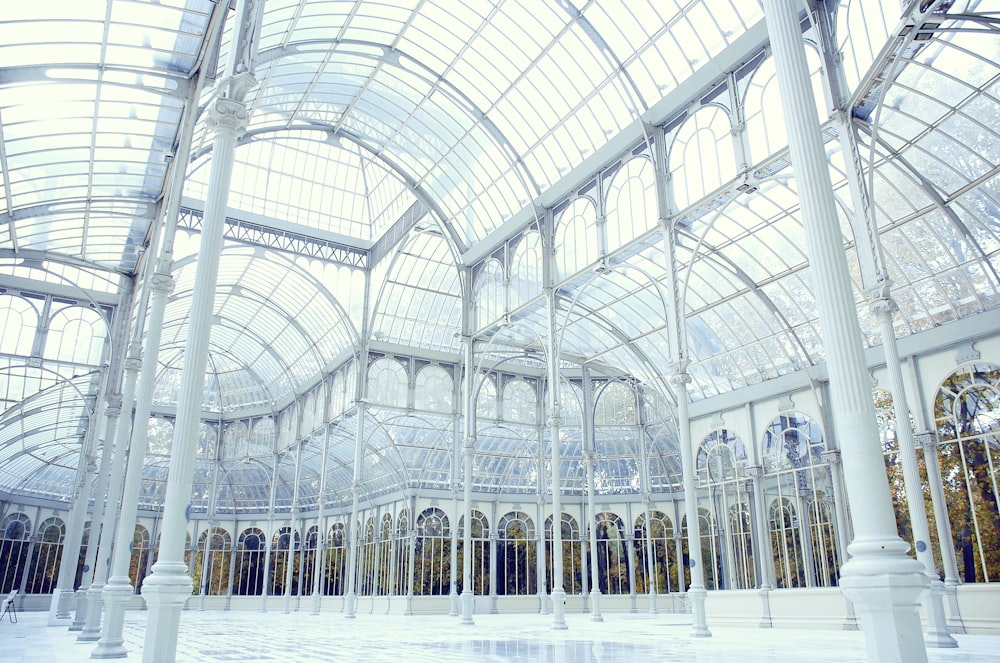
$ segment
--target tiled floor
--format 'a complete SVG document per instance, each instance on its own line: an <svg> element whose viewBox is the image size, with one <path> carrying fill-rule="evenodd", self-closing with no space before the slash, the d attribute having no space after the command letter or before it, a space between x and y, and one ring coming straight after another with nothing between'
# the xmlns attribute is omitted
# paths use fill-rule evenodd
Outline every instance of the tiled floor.
<svg viewBox="0 0 1000 663"><path fill-rule="evenodd" d="M607 614L603 623L590 622L588 615L567 614L568 631L552 631L550 615L476 615L474 626L462 626L456 617L359 615L355 620L346 619L339 613L314 616L304 613L215 612L183 611L176 661L187 663L282 661L297 663L339 661L426 663L466 662L553 663L753 662L758 661L841 663L865 661L863 635L857 632L798 630L757 630L714 627L712 638L691 639L689 617L681 615ZM0 623L0 663L80 663L89 659L94 643L76 643L76 635L63 626L47 627L45 613L20 613L18 624ZM928 650L931 663L1000 662L1000 636L957 636L960 649ZM127 661L140 661L147 612L128 612L125 627Z"/></svg>

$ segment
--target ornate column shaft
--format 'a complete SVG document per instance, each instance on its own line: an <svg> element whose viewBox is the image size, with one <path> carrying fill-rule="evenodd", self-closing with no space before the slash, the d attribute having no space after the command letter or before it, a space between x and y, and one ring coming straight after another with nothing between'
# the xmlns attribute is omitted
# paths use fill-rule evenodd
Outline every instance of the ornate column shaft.
<svg viewBox="0 0 1000 663"><path fill-rule="evenodd" d="M899 456L903 470L904 484L917 559L924 567L931 590L924 596L923 605L925 610L926 624L924 639L927 647L952 648L959 646L957 642L948 632L943 602L944 586L938 578L933 552L930 543L930 534L910 420L910 412L905 391L892 317L897 308L895 303L887 294L887 281L885 287L886 291L872 301L872 308L879 323L882 337L882 344L893 402Z"/></svg>
<svg viewBox="0 0 1000 663"><path fill-rule="evenodd" d="M754 552L759 564L759 574L758 583L761 590L768 591L773 588L772 574L773 568L770 562L773 553L770 544L770 535L768 531L764 487L764 471L762 466L756 465L748 467L754 506L756 528L753 535Z"/></svg>
<svg viewBox="0 0 1000 663"><path fill-rule="evenodd" d="M463 458L463 510L465 517L465 526L463 534L463 589L461 599L462 608L460 624L473 625L474 621L472 616L474 608L472 530L471 514L472 510L472 488L474 452L474 442L470 434L467 438L462 450Z"/></svg>
<svg viewBox="0 0 1000 663"><path fill-rule="evenodd" d="M918 663L926 660L916 603L927 587L921 564L905 556L908 545L897 536L862 346L857 315L827 161L814 112L815 103L804 52L797 4L786 0L762 0L771 41L797 185L823 343L828 365L833 417L845 467L845 482L852 509L855 537L849 548L852 558L841 569L841 586L862 614L869 660L880 663L893 661Z"/></svg>
<svg viewBox="0 0 1000 663"><path fill-rule="evenodd" d="M143 653L145 663L172 663L176 656L176 643L181 608L191 594L192 584L184 563L186 523L192 489L195 455L199 432L205 373L219 264L223 242L223 228L236 141L248 124L249 114L242 100L253 81L249 74L242 74L243 83L234 82L232 88L240 90L232 98L220 97L210 106L208 123L214 133L210 178L194 285L192 290L190 319L185 347L176 421L170 459L158 560L151 575L143 584L142 593L150 609Z"/></svg>
<svg viewBox="0 0 1000 663"><path fill-rule="evenodd" d="M356 617L357 600L356 585L357 567L361 534L361 525L359 516L360 484L362 476L362 469L364 442L363 430L366 413L366 404L363 400L358 403L358 420L355 438L354 476L352 484L352 500L349 544L347 586L345 594L345 603L344 614L345 618L352 619Z"/></svg>
<svg viewBox="0 0 1000 663"><path fill-rule="evenodd" d="M590 553L591 601L591 621L602 622L603 618L601 610L601 594L599 581L598 546L596 526L595 482L594 451L585 447L583 454L587 478L587 512L586 526L589 533Z"/></svg>
<svg viewBox="0 0 1000 663"><path fill-rule="evenodd" d="M691 584L687 591L693 615L692 637L710 637L711 633L707 627L705 611L706 589L705 591L697 492L695 484L694 454L691 440L687 398L687 384L692 380L685 370L681 369L670 375L670 382L674 385L678 409L679 444L681 457L685 515L687 523L687 533Z"/></svg>

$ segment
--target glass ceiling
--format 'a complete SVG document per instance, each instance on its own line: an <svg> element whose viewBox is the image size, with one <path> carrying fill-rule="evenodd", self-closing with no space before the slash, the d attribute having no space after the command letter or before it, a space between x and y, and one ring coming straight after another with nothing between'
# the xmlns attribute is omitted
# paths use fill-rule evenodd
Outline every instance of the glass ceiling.
<svg viewBox="0 0 1000 663"><path fill-rule="evenodd" d="M251 123L237 148L226 237L216 296L204 409L226 421L247 412L278 418L341 364L371 344L457 363L461 350L463 299L475 291L483 260L493 257L510 271L516 238L551 210L585 196L594 208L590 239L573 234L579 265L560 276L557 317L563 363L630 375L670 396L661 378L670 370L664 282L668 279L655 210L633 208L645 220L632 237L610 245L597 229L608 225L607 181L630 158L647 158L650 126L668 143L696 108L729 109L732 100L767 87L750 76L768 56L760 3L729 0L575 2L411 0L266 0L250 102ZM7 6L0 20L0 253L7 278L40 264L38 293L51 293L67 279L48 276L70 265L135 276L170 192L170 173L186 167L185 202L205 200L212 141L203 116L233 39L228 4L207 0L69 0ZM900 309L895 331L903 337L994 309L1000 304L1000 100L1000 31L987 2L946 2L938 30L898 22L899 9L841 0L834 17L883 259ZM748 116L744 163L722 163L711 147L739 133L698 134L699 172L671 171L689 187L674 218L695 401L813 366L824 360L794 179L781 128ZM51 496L71 479L99 378L67 378L6 410L0 449L0 491ZM355 414L348 411L330 426L332 443L324 466L321 437L312 432L293 453L273 439L264 454L226 458L217 510L259 510L270 477L279 477L283 505L291 500L291 457L302 454L302 503L317 504L321 482L339 500L352 484ZM410 485L448 489L453 479L451 417L368 414L364 480L372 496ZM175 405L197 254L197 231L179 234L159 362L156 406L167 412ZM532 491L538 483L537 440L511 426L481 428L476 490ZM547 317L535 271L500 277L524 286L484 329L484 355L539 354ZM823 116L827 152L867 346L882 342L860 295L870 284L850 220L853 207L838 127ZM639 437L622 431L623 448L603 439L602 491L631 492ZM669 485L677 476L673 436L651 432L654 484ZM325 257L291 235L369 252L371 271ZM154 506L166 476L165 456L151 454L143 496ZM568 490L579 480L579 441L570 434L562 443L571 460L560 470ZM185 121L196 123L191 159L176 158L178 138ZM197 470L205 509L212 470L207 460ZM271 241L238 226L240 218L269 229ZM4 367L46 358L22 357L4 347Z"/></svg>

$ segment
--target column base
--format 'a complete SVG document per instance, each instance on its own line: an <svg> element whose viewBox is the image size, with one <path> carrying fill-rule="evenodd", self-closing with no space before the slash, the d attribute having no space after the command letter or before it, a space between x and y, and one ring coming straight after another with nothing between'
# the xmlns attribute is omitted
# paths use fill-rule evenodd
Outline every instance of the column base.
<svg viewBox="0 0 1000 663"><path fill-rule="evenodd" d="M943 601L945 590L944 585L936 575L928 575L930 589L924 599L923 605L925 611L927 627L924 634L924 640L927 647L940 648L954 648L959 646L957 641L951 636L948 630Z"/></svg>
<svg viewBox="0 0 1000 663"><path fill-rule="evenodd" d="M68 629L70 631L82 631L86 621L88 604L87 599L87 590L88 586L80 586L74 593L76 603L75 608L75 613L71 624Z"/></svg>
<svg viewBox="0 0 1000 663"><path fill-rule="evenodd" d="M947 621L949 632L953 634L966 634L967 631L962 618L957 598L957 590L958 584L955 580L950 581L946 578L944 585L944 598L947 603L948 609L948 614Z"/></svg>
<svg viewBox="0 0 1000 663"><path fill-rule="evenodd" d="M551 628L554 630L567 630L568 626L565 620L565 612L566 594L563 589L557 588L552 591L551 596L553 609L552 610L553 618Z"/></svg>
<svg viewBox="0 0 1000 663"><path fill-rule="evenodd" d="M311 605L311 609L310 614L315 616L320 614L321 598L319 593L314 593L312 596Z"/></svg>
<svg viewBox="0 0 1000 663"><path fill-rule="evenodd" d="M456 592L454 587L452 587L452 591L449 595L449 604L450 606L448 615L453 617L461 615L460 606L460 601L459 596Z"/></svg>
<svg viewBox="0 0 1000 663"><path fill-rule="evenodd" d="M73 589L55 589L51 598L48 616L48 626L67 625L71 624L72 616L71 612L72 608Z"/></svg>
<svg viewBox="0 0 1000 663"><path fill-rule="evenodd" d="M101 624L104 607L103 602L102 592L104 585L96 582L91 584L87 591L86 596L85 623L80 633L77 638L77 642L97 642L101 636Z"/></svg>
<svg viewBox="0 0 1000 663"><path fill-rule="evenodd" d="M461 595L461 605L462 609L461 614L460 624L465 625L474 625L473 615L475 598L471 591L465 590Z"/></svg>
<svg viewBox="0 0 1000 663"><path fill-rule="evenodd" d="M861 619L869 661L873 663L926 663L927 657L918 610L920 598L929 590L923 564L905 555L908 545L900 539L881 540L853 542L848 548L851 558L841 569L840 585L845 596L851 600Z"/></svg>
<svg viewBox="0 0 1000 663"><path fill-rule="evenodd" d="M102 591L106 611L104 628L100 641L89 657L98 659L125 658L128 652L124 646L123 630L124 614L127 605L134 593L133 587L129 583L129 577L112 577Z"/></svg>
<svg viewBox="0 0 1000 663"><path fill-rule="evenodd" d="M769 586L760 588L758 593L761 599L761 620L758 625L758 628L763 629L769 629L773 628L773 624L771 614L769 600L769 596L771 589Z"/></svg>
<svg viewBox="0 0 1000 663"><path fill-rule="evenodd" d="M603 622L603 616L601 612L600 600L602 595L599 589L593 589L590 594L591 604L592 604L591 611L591 621L598 622Z"/></svg>
<svg viewBox="0 0 1000 663"><path fill-rule="evenodd" d="M182 562L167 562L159 561L154 567L152 574L144 580L141 593L148 606L149 610L143 648L143 663L171 663L175 661L181 611L192 595L194 587L191 577L186 574L187 566Z"/></svg>
<svg viewBox="0 0 1000 663"><path fill-rule="evenodd" d="M345 605L344 614L345 618L352 619L356 618L357 602L357 595L353 593L350 593L345 596Z"/></svg>
<svg viewBox="0 0 1000 663"><path fill-rule="evenodd" d="M548 600L548 596L544 593L539 593L537 597L538 598L539 606L538 615L548 615L549 611L547 606Z"/></svg>
<svg viewBox="0 0 1000 663"><path fill-rule="evenodd" d="M657 603L657 596L656 592L649 592L649 614L658 614Z"/></svg>
<svg viewBox="0 0 1000 663"><path fill-rule="evenodd" d="M707 591L703 588L690 588L687 593L688 598L690 602L693 618L691 637L711 637L711 633L707 627L705 606L707 595Z"/></svg>

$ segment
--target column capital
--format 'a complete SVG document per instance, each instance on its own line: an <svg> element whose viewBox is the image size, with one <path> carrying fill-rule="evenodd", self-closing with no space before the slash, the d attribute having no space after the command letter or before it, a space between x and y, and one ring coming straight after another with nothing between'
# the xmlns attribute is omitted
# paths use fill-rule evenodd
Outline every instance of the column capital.
<svg viewBox="0 0 1000 663"><path fill-rule="evenodd" d="M763 478L764 474L764 468L760 465L752 465L747 467L747 472L751 479L756 480Z"/></svg>
<svg viewBox="0 0 1000 663"><path fill-rule="evenodd" d="M173 291L174 285L174 278L168 273L164 273L157 271L149 278L149 285L153 293L159 294L167 297Z"/></svg>
<svg viewBox="0 0 1000 663"><path fill-rule="evenodd" d="M681 366L675 363L672 367L673 372L668 375L668 380L671 384L678 385L691 383L692 379L689 373L686 372L686 366Z"/></svg>
<svg viewBox="0 0 1000 663"><path fill-rule="evenodd" d="M207 126L216 133L227 131L238 137L242 135L249 123L249 112L244 103L228 98L218 98L210 107L207 119Z"/></svg>
<svg viewBox="0 0 1000 663"><path fill-rule="evenodd" d="M926 431L922 432L916 433L913 436L915 444L927 451L936 451L938 444L937 436L935 432L931 431Z"/></svg>
<svg viewBox="0 0 1000 663"><path fill-rule="evenodd" d="M124 368L127 372L138 373L141 369L142 365L142 361L139 357L131 356L123 362Z"/></svg>
<svg viewBox="0 0 1000 663"><path fill-rule="evenodd" d="M827 463L832 466L840 465L841 461L841 454L840 450L829 450L822 453L822 459Z"/></svg>

